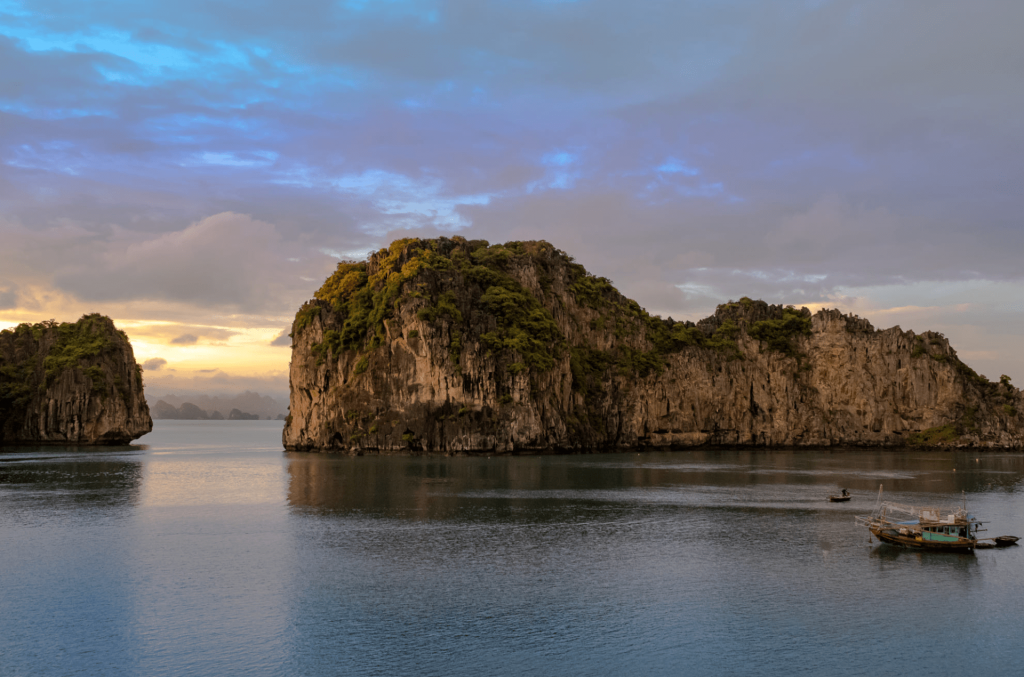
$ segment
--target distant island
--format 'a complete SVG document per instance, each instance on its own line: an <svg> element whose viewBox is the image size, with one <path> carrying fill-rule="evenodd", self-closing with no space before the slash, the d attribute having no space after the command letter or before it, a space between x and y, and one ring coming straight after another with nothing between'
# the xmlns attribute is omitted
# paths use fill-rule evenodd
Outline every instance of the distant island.
<svg viewBox="0 0 1024 677"><path fill-rule="evenodd" d="M143 376L126 333L117 329L109 317L91 313L72 323L51 321L34 324L23 323L12 329L0 332L0 444L125 444L151 431L152 420L143 392Z"/></svg>
<svg viewBox="0 0 1024 677"><path fill-rule="evenodd" d="M269 419L284 420L288 406L269 396L248 390L236 395L197 393L168 393L149 396L151 400L158 400L153 407L153 416L157 419L212 420L226 420L233 409L257 417L243 420Z"/></svg>
<svg viewBox="0 0 1024 677"><path fill-rule="evenodd" d="M713 445L764 447L838 446L1023 448L1024 444L1024 398L1006 375L992 382L964 364L940 333L875 329L867 320L832 310L811 311L744 298L720 305L712 316L695 323L655 317L546 241L491 244L455 238L400 239L361 262L344 262L297 313L291 329L290 410L282 435L286 449L350 453L528 453L673 448Z"/></svg>
<svg viewBox="0 0 1024 677"><path fill-rule="evenodd" d="M232 408L226 418L218 409L208 413L207 411L190 402L185 402L178 407L174 406L163 400L158 400L152 410L154 419L187 420L262 420L260 419L273 420L270 416L262 417L258 414L243 412L236 408ZM285 420L285 415L279 413L275 420Z"/></svg>

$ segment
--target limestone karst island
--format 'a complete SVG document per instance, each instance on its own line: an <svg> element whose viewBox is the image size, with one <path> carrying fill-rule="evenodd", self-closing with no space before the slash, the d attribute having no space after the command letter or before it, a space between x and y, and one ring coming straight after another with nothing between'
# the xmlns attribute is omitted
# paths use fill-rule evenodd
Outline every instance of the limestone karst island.
<svg viewBox="0 0 1024 677"><path fill-rule="evenodd" d="M1024 446L1024 400L1007 377L993 383L964 364L941 333L875 329L868 321L830 309L816 312L746 299L718 306L714 315L694 324L655 317L563 252L542 241L498 244L454 238L398 240L359 263L344 262L294 317L290 374L290 413L282 435L286 449L343 453L481 453L681 448L705 445L796 446L935 446L1019 448Z"/></svg>
<svg viewBox="0 0 1024 677"><path fill-rule="evenodd" d="M46 322L32 325L22 324L13 329L0 332L0 444L125 444L151 431L152 421L143 393L142 373L126 334L116 328L110 318L92 313L73 323Z"/></svg>

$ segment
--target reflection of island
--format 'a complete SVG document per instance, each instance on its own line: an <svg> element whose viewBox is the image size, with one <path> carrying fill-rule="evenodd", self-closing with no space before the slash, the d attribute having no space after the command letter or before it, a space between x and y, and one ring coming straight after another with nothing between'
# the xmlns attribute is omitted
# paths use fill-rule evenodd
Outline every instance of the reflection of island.
<svg viewBox="0 0 1024 677"><path fill-rule="evenodd" d="M856 502L872 502L881 483L888 492L921 492L958 497L961 491L978 492L1003 486L1010 490L1024 480L1024 459L1017 454L987 455L984 464L975 461L976 452L936 453L895 453L873 450L857 450L825 454L814 450L789 453L714 451L651 453L638 457L635 464L619 456L531 457L342 456L298 453L288 453L289 503L293 506L327 511L422 519L508 514L527 508L537 520L539 511L564 520L559 512L567 497L584 492L620 491L642 488L736 488L738 497L754 487L775 485L806 486L806 498L817 501L840 484L850 489ZM607 494L600 501L607 507Z"/></svg>
<svg viewBox="0 0 1024 677"><path fill-rule="evenodd" d="M4 490L0 495L0 507L4 498L18 497L23 491L35 501L44 500L53 508L69 503L69 507L85 504L92 506L107 506L132 505L138 503L143 477L142 462L115 453L107 461L95 454L85 457L74 447L18 447L16 453L0 455L0 485ZM134 452L139 450L138 445L113 448L118 452Z"/></svg>
<svg viewBox="0 0 1024 677"><path fill-rule="evenodd" d="M440 519L451 517L467 508L483 517L529 507L533 521L548 507L555 511L562 501L546 492L579 489L616 489L647 484L664 471L625 467L617 468L591 467L557 461L547 457L534 457L491 459L484 457L406 457L398 456L352 457L314 454L290 453L289 458L289 504L298 507L395 517Z"/></svg>

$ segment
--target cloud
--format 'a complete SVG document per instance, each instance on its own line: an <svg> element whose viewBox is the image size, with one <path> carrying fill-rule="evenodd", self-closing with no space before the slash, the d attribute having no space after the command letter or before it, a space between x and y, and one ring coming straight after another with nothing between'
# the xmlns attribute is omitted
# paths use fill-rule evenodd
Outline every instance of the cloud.
<svg viewBox="0 0 1024 677"><path fill-rule="evenodd" d="M248 390L258 391L263 394L267 394L282 402L288 402L288 374L286 370L263 375L230 373L217 369L211 369L200 372L172 373L165 370L146 373L146 386L147 399L151 401L154 393L201 392L212 394L233 395Z"/></svg>
<svg viewBox="0 0 1024 677"><path fill-rule="evenodd" d="M157 371L166 366L167 360L160 358L151 358L142 363L142 368L147 371Z"/></svg>
<svg viewBox="0 0 1024 677"><path fill-rule="evenodd" d="M4 310L16 308L18 304L18 287L15 285L11 285L7 286L0 286L0 310Z"/></svg>
<svg viewBox="0 0 1024 677"><path fill-rule="evenodd" d="M286 242L271 224L243 215L225 212L199 221L181 230L147 236L114 228L107 237L94 239L91 243L95 255L77 265L69 261L64 271L58 273L55 280L58 287L86 301L119 301L134 299L171 301L209 307L228 306L251 312L277 306L287 298L295 299L295 292L310 285L299 280L299 273L314 272L320 265L307 268L290 260L325 262L326 256L305 251Z"/></svg>
<svg viewBox="0 0 1024 677"><path fill-rule="evenodd" d="M174 345L193 345L201 339L205 339L207 343L216 345L222 344L244 332L240 329L189 322L176 322L166 321L155 323L138 321L131 324L130 331L132 337L144 340L148 343L155 344L163 343Z"/></svg>
<svg viewBox="0 0 1024 677"><path fill-rule="evenodd" d="M291 330L289 326L283 330L270 344L272 346L276 346L281 347L285 346L290 347L292 344Z"/></svg>
<svg viewBox="0 0 1024 677"><path fill-rule="evenodd" d="M973 282L1021 280L1024 126L1014 112L1024 106L1021 2L996 0L983 11L954 0L935 0L928 9L880 0L803 3L584 2L572 3L309 3L300 11L247 12L241 3L78 3L40 0L6 3L0 32L0 231L0 306L129 308L136 318L175 319L188 326L176 330L206 342L227 340L200 333L193 324L280 327L334 266L328 253L371 252L396 235L452 232L495 240L546 238L653 310L678 317L706 314L720 301L745 295L796 303L825 303L854 289L895 285L925 296L927 284L950 282L972 289L988 327L1005 321L994 309L1009 302ZM905 298L898 305L937 306L927 299Z"/></svg>

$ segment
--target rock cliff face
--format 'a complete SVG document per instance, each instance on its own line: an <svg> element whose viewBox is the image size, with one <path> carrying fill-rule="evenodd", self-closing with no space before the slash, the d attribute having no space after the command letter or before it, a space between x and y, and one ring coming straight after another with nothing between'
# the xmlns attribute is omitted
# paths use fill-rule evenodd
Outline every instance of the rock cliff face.
<svg viewBox="0 0 1024 677"><path fill-rule="evenodd" d="M293 327L290 414L283 433L285 448L350 453L481 453L690 447L699 445L826 446L833 445L1023 447L1024 443L1024 397L1006 378L993 384L963 364L942 334L874 329L868 321L833 310L811 312L747 299L719 306L714 315L694 325L654 317L546 242L494 244L456 239L400 240L361 263L344 263L297 315Z"/></svg>
<svg viewBox="0 0 1024 677"><path fill-rule="evenodd" d="M14 329L0 332L0 444L124 444L152 430L152 420L143 393L142 375L126 335L117 329L109 318L95 314L85 316L75 323L46 322L34 325L23 324Z"/></svg>

